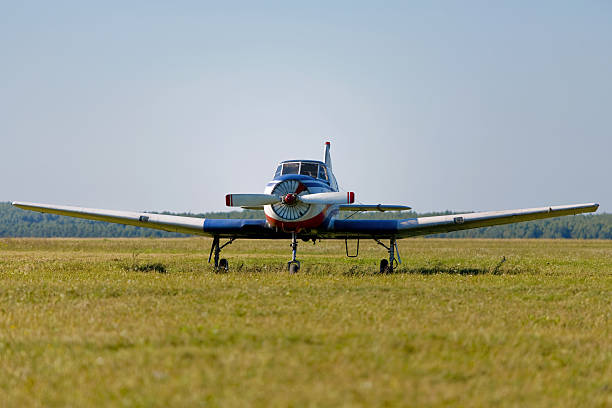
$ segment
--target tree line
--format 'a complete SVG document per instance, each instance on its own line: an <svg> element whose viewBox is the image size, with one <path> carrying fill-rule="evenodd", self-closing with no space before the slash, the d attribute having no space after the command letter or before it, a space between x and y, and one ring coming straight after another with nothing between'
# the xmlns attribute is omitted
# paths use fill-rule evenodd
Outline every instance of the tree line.
<svg viewBox="0 0 612 408"><path fill-rule="evenodd" d="M181 237L186 235L157 230L68 217L22 210L14 207L9 203L0 203L0 237ZM612 239L612 215L604 213L561 217L521 223L475 229L435 235L432 237L463 238L553 238L586 239ZM341 218L350 217L354 219L395 219L452 214L451 211L440 213L420 213L411 212L391 213L342 213ZM202 213L197 214L162 212L162 214L181 215L204 218L240 218L259 219L264 218L263 211L246 210L241 211Z"/></svg>

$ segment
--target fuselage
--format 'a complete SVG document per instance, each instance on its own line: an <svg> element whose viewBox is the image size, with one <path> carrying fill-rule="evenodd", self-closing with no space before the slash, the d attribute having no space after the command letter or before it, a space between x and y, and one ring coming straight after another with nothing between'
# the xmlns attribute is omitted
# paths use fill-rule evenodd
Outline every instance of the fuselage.
<svg viewBox="0 0 612 408"><path fill-rule="evenodd" d="M308 229L314 230L327 226L332 218L338 211L338 205L330 205L308 204L298 201L292 202L291 197L307 194L338 192L338 184L330 168L320 161L308 160L288 160L280 163L277 169L273 180L267 184L264 193L288 197L283 203L263 206L268 224L274 228L285 231L300 231Z"/></svg>

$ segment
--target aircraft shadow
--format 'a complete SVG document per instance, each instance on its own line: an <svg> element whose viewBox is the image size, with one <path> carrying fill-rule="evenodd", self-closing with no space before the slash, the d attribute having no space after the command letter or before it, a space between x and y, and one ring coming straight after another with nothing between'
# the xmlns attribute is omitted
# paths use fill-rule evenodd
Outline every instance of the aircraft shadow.
<svg viewBox="0 0 612 408"><path fill-rule="evenodd" d="M474 275L493 274L493 271L487 268L458 268L439 266L441 267L435 266L437 267L429 267L407 268L396 268L393 272L384 274L401 274L424 275L435 275L439 274L458 275Z"/></svg>
<svg viewBox="0 0 612 408"><path fill-rule="evenodd" d="M487 268L481 268L461 267L440 265L431 265L420 267L405 268L403 267L396 268L391 272L382 273L377 271L373 275L392 275L396 274L417 275L437 275L441 274L452 275L483 275L487 274L496 275L500 275L511 271L503 271L499 268L506 262L506 258L504 256L495 266ZM356 268L352 268L342 274L346 276L355 276L367 274L372 274Z"/></svg>
<svg viewBox="0 0 612 408"><path fill-rule="evenodd" d="M501 274L501 272L496 271L486 268L463 268L441 267L419 267L417 268L397 268L392 272L387 272L385 273L351 269L342 273L345 276L354 276L375 275L379 276L398 275L463 275L467 276L472 275Z"/></svg>

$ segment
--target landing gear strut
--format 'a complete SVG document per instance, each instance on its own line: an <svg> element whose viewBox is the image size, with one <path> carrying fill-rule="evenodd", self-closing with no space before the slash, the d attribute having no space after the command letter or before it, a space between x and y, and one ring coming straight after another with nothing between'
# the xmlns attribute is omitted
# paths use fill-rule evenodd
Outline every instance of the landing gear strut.
<svg viewBox="0 0 612 408"><path fill-rule="evenodd" d="M380 262L380 273L393 273L394 268L400 264L401 264L401 259L397 245L396 239L394 237L390 238L390 242L389 246L387 246L379 240L375 239L376 242L387 250L389 254L389 260L383 258Z"/></svg>
<svg viewBox="0 0 612 408"><path fill-rule="evenodd" d="M221 250L226 246L232 243L236 238L232 238L224 244L220 246L220 239L218 236L214 236L208 261L210 263L212 257L214 252L214 265L215 271L219 271L221 269L227 272L229 267L228 261L225 258L219 259Z"/></svg>
<svg viewBox="0 0 612 408"><path fill-rule="evenodd" d="M298 272L300 268L300 263L296 258L298 244L297 241L297 234L296 232L292 232L292 241L291 245L292 251L292 259L288 264L288 269L289 273L293 274Z"/></svg>

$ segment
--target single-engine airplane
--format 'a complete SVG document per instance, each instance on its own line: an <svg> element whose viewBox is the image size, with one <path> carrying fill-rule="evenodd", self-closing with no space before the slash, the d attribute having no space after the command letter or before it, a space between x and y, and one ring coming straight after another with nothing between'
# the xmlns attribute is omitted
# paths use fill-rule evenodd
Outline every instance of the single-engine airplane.
<svg viewBox="0 0 612 408"><path fill-rule="evenodd" d="M408 206L379 204L371 205L355 204L355 193L340 191L332 170L330 143L326 141L324 161L304 160L290 160L281 162L277 167L273 180L267 184L263 194L229 194L225 197L227 206L248 209L264 209L265 219L210 219L139 212L132 212L21 202L12 202L14 206L27 210L150 228L195 235L210 236L213 240L208 261L214 260L215 270L228 269L228 260L220 258L221 250L227 245L240 238L274 239L291 238L292 260L288 262L289 273L299 272L300 263L296 258L299 238L306 242L324 239L345 239L347 256L358 256L359 239L373 239L388 251L388 259L380 260L380 273L391 272L401 261L396 240L403 238L576 214L596 211L600 204L592 203L500 211L482 212L390 220L338 219L338 211L399 211L410 210ZM349 255L348 239L357 239L356 255ZM222 246L221 239L228 239ZM381 240L388 240L388 246Z"/></svg>

